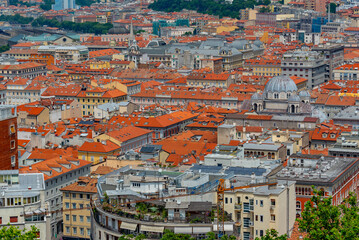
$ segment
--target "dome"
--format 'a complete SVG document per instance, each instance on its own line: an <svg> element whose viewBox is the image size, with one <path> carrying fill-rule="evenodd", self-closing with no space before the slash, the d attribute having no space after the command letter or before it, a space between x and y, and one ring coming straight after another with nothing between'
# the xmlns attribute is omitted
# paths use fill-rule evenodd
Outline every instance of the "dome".
<svg viewBox="0 0 359 240"><path fill-rule="evenodd" d="M252 95L251 100L262 100L263 98L264 97L260 94L256 92L256 93Z"/></svg>
<svg viewBox="0 0 359 240"><path fill-rule="evenodd" d="M304 90L302 91L300 91L299 94L300 97L310 97L310 93L308 91Z"/></svg>
<svg viewBox="0 0 359 240"><path fill-rule="evenodd" d="M289 102L300 102L300 97L296 94L295 93L291 95L288 99Z"/></svg>
<svg viewBox="0 0 359 240"><path fill-rule="evenodd" d="M284 93L292 92L296 92L298 89L296 85L292 79L286 76L280 75L281 76L276 76L269 80L265 87L264 91L267 92L286 92Z"/></svg>

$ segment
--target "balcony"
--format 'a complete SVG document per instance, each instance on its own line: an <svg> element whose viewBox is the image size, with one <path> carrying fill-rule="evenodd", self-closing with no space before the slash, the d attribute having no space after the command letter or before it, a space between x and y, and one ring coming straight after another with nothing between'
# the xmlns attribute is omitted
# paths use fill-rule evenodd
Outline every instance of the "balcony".
<svg viewBox="0 0 359 240"><path fill-rule="evenodd" d="M235 210L239 211L242 210L242 204L236 204L235 206Z"/></svg>

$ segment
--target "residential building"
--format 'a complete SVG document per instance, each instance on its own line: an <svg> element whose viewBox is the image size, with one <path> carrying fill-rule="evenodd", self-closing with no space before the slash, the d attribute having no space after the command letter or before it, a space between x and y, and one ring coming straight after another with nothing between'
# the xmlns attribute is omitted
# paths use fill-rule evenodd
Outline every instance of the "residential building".
<svg viewBox="0 0 359 240"><path fill-rule="evenodd" d="M63 210L63 221L64 235L63 239L72 239L76 238L81 239L90 239L91 235L91 208L90 206L93 199L93 195L97 193L97 178L85 177L79 177L77 182L60 189L63 201L62 206ZM71 211L66 211L67 209L71 209Z"/></svg>
<svg viewBox="0 0 359 240"><path fill-rule="evenodd" d="M35 127L42 126L42 125L50 123L50 118L49 109L45 107L40 107L29 105L21 105L17 107L18 121L18 125L24 127Z"/></svg>
<svg viewBox="0 0 359 240"><path fill-rule="evenodd" d="M282 75L287 76L294 76L303 77L308 79L307 88L311 89L320 84L324 82L330 80L325 78L326 76L326 64L325 59L323 55L317 52L309 51L296 51L292 52L283 54L281 65L282 71Z"/></svg>
<svg viewBox="0 0 359 240"><path fill-rule="evenodd" d="M281 60L274 60L254 59L250 59L245 61L244 67L251 69L254 75L265 76L276 76L281 75L281 70L282 72L281 65Z"/></svg>
<svg viewBox="0 0 359 240"><path fill-rule="evenodd" d="M319 12L325 13L326 11L326 4L325 0L324 2L320 0L306 0L304 1L305 5L305 9L312 10Z"/></svg>
<svg viewBox="0 0 359 240"><path fill-rule="evenodd" d="M152 131L143 128L131 126L127 126L115 131L111 131L101 135L97 136L94 140L99 142L108 140L121 147L121 154L125 154L127 152L131 150L140 150L141 147L145 145L153 143L152 142Z"/></svg>
<svg viewBox="0 0 359 240"><path fill-rule="evenodd" d="M295 181L296 203L296 207L297 217L301 217L301 213L304 209L305 203L311 199L313 193L312 186L321 191L323 191L324 196L327 197L331 196L333 198L332 203L337 206L342 204L343 200L348 197L350 192L354 192L357 193L357 186L356 184L359 179L359 173L357 170L359 167L359 162L358 158L351 158L314 155L298 154L294 154L289 158L287 167L281 170L276 176L278 180Z"/></svg>
<svg viewBox="0 0 359 240"><path fill-rule="evenodd" d="M56 3L52 5L52 9L56 11L68 9L76 9L79 7L75 4L75 0L57 0L54 2Z"/></svg>
<svg viewBox="0 0 359 240"><path fill-rule="evenodd" d="M89 161L93 164L95 165L102 162L106 161L106 159L110 156L119 156L121 152L121 147L113 142L108 140L109 141L94 142L90 142L86 141L80 146L78 150L79 157L80 159Z"/></svg>
<svg viewBox="0 0 359 240"><path fill-rule="evenodd" d="M116 115L123 114L131 114L135 111L133 110L138 110L138 106L131 102L120 102L116 103L107 103L100 105L95 106L94 109L94 117L98 118L99 119L109 119Z"/></svg>
<svg viewBox="0 0 359 240"><path fill-rule="evenodd" d="M17 124L17 116L16 111L13 106L0 106L0 134L2 138L0 142L0 149L1 153L0 158L0 170L6 170L17 169L19 165L18 164L18 142L17 131L18 133Z"/></svg>
<svg viewBox="0 0 359 240"><path fill-rule="evenodd" d="M63 206L63 202L61 189L77 181L78 178L90 174L90 170L91 162L80 160L71 156L66 156L58 155L58 156L44 161L35 163L30 166L21 168L20 173L26 174L33 173L40 173L44 176L45 192L44 202L48 207L48 211L52 212L50 219L50 225L51 233L47 234L47 238L55 239L63 233L63 216L62 212ZM65 204L65 208L69 208Z"/></svg>
<svg viewBox="0 0 359 240"><path fill-rule="evenodd" d="M38 76L47 74L46 73L46 65L44 64L39 63L35 62L28 62L24 63L15 65L0 65L0 75L4 77L4 79L12 79L16 77L19 77L32 79Z"/></svg>
<svg viewBox="0 0 359 240"><path fill-rule="evenodd" d="M3 227L11 226L19 228L21 230L29 230L34 225L38 230L36 239L45 240L49 239L51 234L50 229L50 221L51 217L48 213L48 208L45 201L45 185L43 173L37 173L19 174L19 170L0 170L0 182L3 188L1 197L0 198L0 226Z"/></svg>
<svg viewBox="0 0 359 240"><path fill-rule="evenodd" d="M82 105L82 116L87 116L91 115L94 116L94 110L95 106L104 104L105 103L110 103L114 102L115 103L127 100L127 94L117 89L106 89L98 87L94 88L92 88L82 89L76 97L78 102Z"/></svg>
<svg viewBox="0 0 359 240"><path fill-rule="evenodd" d="M312 48L312 51L318 52L324 56L326 64L326 74L325 79L331 80L333 79L337 79L334 75L334 70L343 65L344 61L344 46L339 44L332 44L328 45L319 45Z"/></svg>
<svg viewBox="0 0 359 240"><path fill-rule="evenodd" d="M187 78L187 84L191 86L202 87L219 87L228 88L230 84L234 83L233 82L233 81L230 74L221 73L217 74L209 72L207 74L206 72L202 73L192 72Z"/></svg>
<svg viewBox="0 0 359 240"><path fill-rule="evenodd" d="M259 238L265 235L267 229L275 229L280 235L285 234L290 235L296 218L295 205L295 181L283 181L278 181L277 186L263 186L255 188L251 188L231 191L226 191L224 194L224 209L227 213L231 214L237 228L237 230L241 240L249 240L255 238ZM230 186L232 187L247 185L242 182L238 181Z"/></svg>
<svg viewBox="0 0 359 240"><path fill-rule="evenodd" d="M351 64L345 64L335 68L332 70L333 74L333 79L336 80L352 80L356 81L359 80L359 63L353 63Z"/></svg>
<svg viewBox="0 0 359 240"><path fill-rule="evenodd" d="M38 49L38 53L45 54L50 54L54 56L56 62L57 61L62 61L66 62L79 63L85 61L89 59L89 51L87 47L86 46L78 45L67 46L65 45L48 45L44 46L40 46Z"/></svg>

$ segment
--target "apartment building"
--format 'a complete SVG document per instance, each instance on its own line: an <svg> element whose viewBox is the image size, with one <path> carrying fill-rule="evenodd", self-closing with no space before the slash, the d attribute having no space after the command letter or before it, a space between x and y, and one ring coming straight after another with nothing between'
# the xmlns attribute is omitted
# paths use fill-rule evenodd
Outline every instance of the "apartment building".
<svg viewBox="0 0 359 240"><path fill-rule="evenodd" d="M310 90L311 89L326 81L325 80L326 72L326 63L323 55L317 52L309 51L293 51L295 52L284 53L283 56L281 65L282 71L282 75L291 77L292 76L302 77L308 79L307 86Z"/></svg>
<svg viewBox="0 0 359 240"><path fill-rule="evenodd" d="M127 99L127 94L117 89L106 89L97 87L95 88L82 89L76 97L78 102L82 105L82 116L87 116L91 115L94 116L94 112L95 106L100 105L106 103L114 102L115 103L128 100Z"/></svg>
<svg viewBox="0 0 359 240"><path fill-rule="evenodd" d="M48 211L53 212L50 217L50 226L51 232L47 236L54 240L63 233L63 216L62 212L63 202L63 193L59 190L76 182L79 177L89 175L91 163L87 161L77 159L71 156L64 156L58 155L56 157L32 164L33 165L21 168L20 173L26 174L33 173L41 173L44 178L45 189L44 198L44 202L48 207Z"/></svg>
<svg viewBox="0 0 359 240"><path fill-rule="evenodd" d="M245 240L255 239L255 238L264 236L267 229L275 229L280 235L285 234L291 234L296 217L295 206L295 181L278 181L277 185L273 186L265 186L240 190L228 191L224 193L224 209L227 213L231 214L238 232L240 239ZM233 187L244 185L237 181L233 186Z"/></svg>
<svg viewBox="0 0 359 240"><path fill-rule="evenodd" d="M27 62L25 63L13 65L0 65L0 75L4 77L4 79L12 79L16 77L30 78L31 79L41 75L45 75L47 70L46 69L46 64L43 64L35 62Z"/></svg>
<svg viewBox="0 0 359 240"><path fill-rule="evenodd" d="M0 158L0 170L18 169L18 153L17 120L17 115L14 107L10 106L0 106L0 134L2 138L0 142L0 149L1 153Z"/></svg>
<svg viewBox="0 0 359 240"><path fill-rule="evenodd" d="M19 174L19 170L0 170L0 182L2 186L2 193L0 197L0 227L14 226L22 230L25 229L30 230L32 225L39 229L37 235L39 240L48 240L50 235L50 217L47 212L48 210L47 205L45 202L45 185L43 173L37 173Z"/></svg>
<svg viewBox="0 0 359 240"><path fill-rule="evenodd" d="M357 81L359 78L359 63L353 63L351 64L346 64L333 69L333 74L334 80L352 80Z"/></svg>
<svg viewBox="0 0 359 240"><path fill-rule="evenodd" d="M227 88L233 81L230 74L220 73L218 74L210 72L208 73L200 73L192 72L187 78L187 84L191 86L202 87L218 87Z"/></svg>
<svg viewBox="0 0 359 240"><path fill-rule="evenodd" d="M63 220L64 234L63 239L90 239L91 235L91 216L90 205L94 194L98 193L97 192L96 183L97 185L97 178L85 177L79 177L78 181L59 190L64 194L62 195L63 203L62 203L64 211L63 212Z"/></svg>
<svg viewBox="0 0 359 240"><path fill-rule="evenodd" d="M250 59L245 61L244 67L251 68L254 75L265 76L277 76L281 75L281 70L282 72L281 65L281 61L279 60L268 60L260 59L262 60L254 59Z"/></svg>
<svg viewBox="0 0 359 240"><path fill-rule="evenodd" d="M335 78L334 73L335 70L339 67L343 65L344 61L344 46L340 44L325 44L323 45L319 45L312 48L312 51L318 52L324 56L326 64L326 77L325 75L326 80L336 79L340 79L339 78Z"/></svg>
<svg viewBox="0 0 359 240"><path fill-rule="evenodd" d="M319 190L323 191L325 197L332 196L333 200L332 201L333 205L339 205L349 196L349 192L353 192L357 193L357 183L359 179L359 162L358 158L353 158L315 155L303 154L295 154L290 156L287 167L281 170L277 175L277 180L295 181L296 205L296 213L297 217L301 217L301 213L304 209L305 203L311 199L313 193L311 187L314 186Z"/></svg>
<svg viewBox="0 0 359 240"><path fill-rule="evenodd" d="M89 56L89 51L87 47L86 46L78 45L71 46L53 45L48 45L44 46L40 46L38 49L38 53L41 54L50 54L54 56L56 62L57 61L62 61L75 63L79 63L88 60Z"/></svg>

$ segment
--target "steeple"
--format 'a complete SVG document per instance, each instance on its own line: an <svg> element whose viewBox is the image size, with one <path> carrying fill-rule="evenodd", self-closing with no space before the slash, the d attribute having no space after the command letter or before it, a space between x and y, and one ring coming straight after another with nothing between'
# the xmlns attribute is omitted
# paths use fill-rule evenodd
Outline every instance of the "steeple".
<svg viewBox="0 0 359 240"><path fill-rule="evenodd" d="M130 47L135 39L133 31L133 26L132 19L131 17L130 32L129 41L129 45Z"/></svg>

